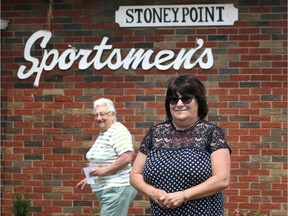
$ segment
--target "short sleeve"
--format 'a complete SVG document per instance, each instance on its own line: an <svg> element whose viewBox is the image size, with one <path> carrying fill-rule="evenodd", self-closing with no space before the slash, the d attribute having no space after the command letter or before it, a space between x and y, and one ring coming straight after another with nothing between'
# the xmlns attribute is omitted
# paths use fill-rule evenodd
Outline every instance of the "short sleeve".
<svg viewBox="0 0 288 216"><path fill-rule="evenodd" d="M124 127L118 127L114 136L112 143L114 149L117 154L120 155L128 151L132 151L133 153L133 148L132 137L128 129L123 126Z"/></svg>
<svg viewBox="0 0 288 216"><path fill-rule="evenodd" d="M219 149L226 148L228 148L231 155L231 150L225 138L225 135L223 131L220 127L216 126L213 129L211 136L211 140L210 144L209 149L210 154Z"/></svg>
<svg viewBox="0 0 288 216"><path fill-rule="evenodd" d="M147 155L152 146L152 128L150 128L150 129L147 133L142 141L140 146L139 151L144 154Z"/></svg>

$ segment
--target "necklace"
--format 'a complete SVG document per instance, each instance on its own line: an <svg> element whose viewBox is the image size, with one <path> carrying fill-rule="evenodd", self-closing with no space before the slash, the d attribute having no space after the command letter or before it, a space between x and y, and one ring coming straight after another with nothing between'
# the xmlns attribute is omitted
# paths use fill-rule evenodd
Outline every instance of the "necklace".
<svg viewBox="0 0 288 216"><path fill-rule="evenodd" d="M183 131L187 129L192 127L192 126L196 125L196 123L200 120L199 117L196 121L192 121L194 122L187 127L180 127L176 126L175 122L172 120L172 122L174 126L176 129L177 130L183 130Z"/></svg>

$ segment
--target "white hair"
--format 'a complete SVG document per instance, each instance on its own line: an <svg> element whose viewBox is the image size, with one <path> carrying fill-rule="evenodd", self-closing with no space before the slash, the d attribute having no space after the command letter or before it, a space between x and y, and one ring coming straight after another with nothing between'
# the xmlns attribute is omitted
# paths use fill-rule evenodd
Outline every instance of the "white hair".
<svg viewBox="0 0 288 216"><path fill-rule="evenodd" d="M96 108L100 106L105 106L105 104L108 108L108 112L112 112L116 113L116 111L113 101L109 99L105 98L102 98L95 100L93 104L93 113L97 112L96 111Z"/></svg>

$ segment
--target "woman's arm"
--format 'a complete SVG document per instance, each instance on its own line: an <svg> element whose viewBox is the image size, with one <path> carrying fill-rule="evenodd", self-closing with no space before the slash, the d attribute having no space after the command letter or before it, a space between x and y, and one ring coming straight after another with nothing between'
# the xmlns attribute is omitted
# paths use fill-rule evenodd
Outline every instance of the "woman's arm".
<svg viewBox="0 0 288 216"><path fill-rule="evenodd" d="M132 162L133 154L133 152L132 151L129 151L125 152L118 157L116 161L115 161L111 164L109 166L101 167L96 166L91 168L90 175L93 176L105 176L113 174L125 168L128 164Z"/></svg>
<svg viewBox="0 0 288 216"><path fill-rule="evenodd" d="M221 191L225 189L229 186L230 178L230 154L229 149L221 149L214 151L211 155L212 172L212 176L204 182L198 185L187 190L186 191L187 195L187 199L197 199L213 195L216 193Z"/></svg>
<svg viewBox="0 0 288 216"><path fill-rule="evenodd" d="M143 175L143 171L144 165L146 161L147 157L146 155L140 152L139 152L133 165L133 167L130 174L130 184L136 189L147 196L152 199L159 205L162 207L162 202L160 199L160 197L162 197L166 195L167 193L164 191L156 188L144 181Z"/></svg>
<svg viewBox="0 0 288 216"><path fill-rule="evenodd" d="M136 158L131 171L130 174L130 184L136 189L142 193L148 196L149 196L154 188L154 187L145 182L143 178L143 169L147 156L144 154L140 152L139 152Z"/></svg>
<svg viewBox="0 0 288 216"><path fill-rule="evenodd" d="M212 172L212 176L208 179L202 183L198 185L185 190L185 194L182 193L183 198L187 201L189 200L193 200L205 197L210 196L225 189L229 186L230 176L230 154L229 149L221 149L214 151L211 155ZM177 207L173 200L179 199L180 194L178 192L174 193L169 193L163 202L164 206L168 205L170 206Z"/></svg>

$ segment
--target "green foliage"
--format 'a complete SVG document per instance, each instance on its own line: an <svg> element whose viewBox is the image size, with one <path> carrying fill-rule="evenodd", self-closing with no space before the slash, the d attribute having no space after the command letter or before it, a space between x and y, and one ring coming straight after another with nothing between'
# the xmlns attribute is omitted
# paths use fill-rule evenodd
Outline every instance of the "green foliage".
<svg viewBox="0 0 288 216"><path fill-rule="evenodd" d="M14 193L13 202L12 200L13 208L12 210L15 215L16 216L27 216L28 212L28 209L31 205L31 200L29 198L28 194L23 195L22 193Z"/></svg>
<svg viewBox="0 0 288 216"><path fill-rule="evenodd" d="M91 210L92 216L100 216L100 208L93 207L95 208L91 208Z"/></svg>

